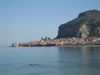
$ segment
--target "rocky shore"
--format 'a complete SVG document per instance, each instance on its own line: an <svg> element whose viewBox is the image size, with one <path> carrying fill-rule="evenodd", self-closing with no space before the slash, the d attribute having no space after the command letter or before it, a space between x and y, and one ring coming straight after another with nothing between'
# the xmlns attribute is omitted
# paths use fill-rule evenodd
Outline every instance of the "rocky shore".
<svg viewBox="0 0 100 75"><path fill-rule="evenodd" d="M89 45L100 45L100 38L93 37L85 38L87 39L81 38L74 38L76 37L71 38L67 38L55 39L52 40L50 37L46 37L44 38L42 37L40 41L33 41L21 43L13 43L11 47L40 47L51 46L49 47L54 46L76 46Z"/></svg>

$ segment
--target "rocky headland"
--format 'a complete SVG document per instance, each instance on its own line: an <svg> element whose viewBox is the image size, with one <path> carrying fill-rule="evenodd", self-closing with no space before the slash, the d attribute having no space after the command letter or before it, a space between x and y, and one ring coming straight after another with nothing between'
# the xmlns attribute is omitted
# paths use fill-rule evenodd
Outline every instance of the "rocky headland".
<svg viewBox="0 0 100 75"><path fill-rule="evenodd" d="M59 26L58 34L56 38L52 39L49 37L42 38L44 37L42 37L40 41L33 41L21 43L14 43L13 42L12 47L34 47L49 46L59 46L74 45L100 45L100 11L98 10L91 10L87 11L80 13L78 17L73 20Z"/></svg>
<svg viewBox="0 0 100 75"><path fill-rule="evenodd" d="M81 38L82 36L87 37L100 37L100 11L98 10L90 10L88 11L87 11L80 13L78 17L74 19L73 20L59 26L58 34L56 38L58 39L61 38L73 37L77 37Z"/></svg>

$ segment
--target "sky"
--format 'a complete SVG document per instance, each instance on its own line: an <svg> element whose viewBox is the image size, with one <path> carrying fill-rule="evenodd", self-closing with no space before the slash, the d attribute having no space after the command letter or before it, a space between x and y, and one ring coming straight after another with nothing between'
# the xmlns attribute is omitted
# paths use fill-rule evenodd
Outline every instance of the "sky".
<svg viewBox="0 0 100 75"><path fill-rule="evenodd" d="M6 46L10 45L15 42L25 42L37 40L40 40L42 36L48 36L52 38L52 39L56 37L58 32L58 28L60 25L69 21L72 20L77 17L79 13L89 10L91 10L95 9L100 10L100 0L0 0L0 46Z"/></svg>

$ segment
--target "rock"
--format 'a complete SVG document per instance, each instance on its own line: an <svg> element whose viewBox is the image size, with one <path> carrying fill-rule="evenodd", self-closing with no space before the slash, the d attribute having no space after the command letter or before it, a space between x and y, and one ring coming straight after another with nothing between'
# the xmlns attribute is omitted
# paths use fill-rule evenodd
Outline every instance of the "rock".
<svg viewBox="0 0 100 75"><path fill-rule="evenodd" d="M56 39L60 38L75 37L79 37L80 34L83 38L90 37L100 37L100 11L96 10L88 10L90 11L86 11L84 12L79 14L78 18L75 19L66 23L59 26L58 34L56 38ZM85 29L84 31L84 26L82 25L85 25ZM83 30L82 28L83 26Z"/></svg>
<svg viewBox="0 0 100 75"><path fill-rule="evenodd" d="M78 36L77 37L85 39L89 36L89 29L88 28L84 23L79 30Z"/></svg>

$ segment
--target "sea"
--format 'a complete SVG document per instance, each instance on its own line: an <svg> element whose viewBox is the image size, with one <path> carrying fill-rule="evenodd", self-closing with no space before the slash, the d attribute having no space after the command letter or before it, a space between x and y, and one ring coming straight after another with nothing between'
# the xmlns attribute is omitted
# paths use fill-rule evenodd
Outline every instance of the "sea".
<svg viewBox="0 0 100 75"><path fill-rule="evenodd" d="M84 46L82 47L20 47L16 48L10 47L0 47L0 75L100 75L100 47L92 47Z"/></svg>

